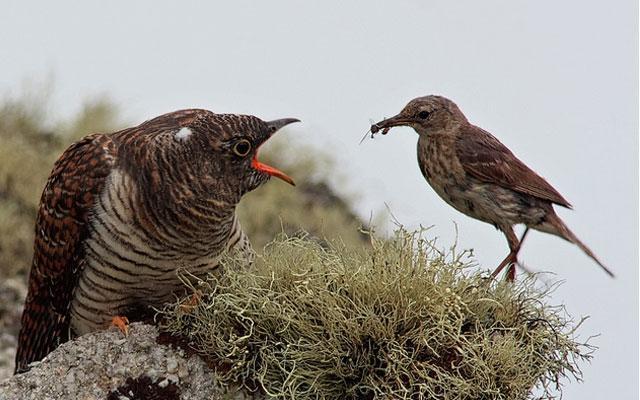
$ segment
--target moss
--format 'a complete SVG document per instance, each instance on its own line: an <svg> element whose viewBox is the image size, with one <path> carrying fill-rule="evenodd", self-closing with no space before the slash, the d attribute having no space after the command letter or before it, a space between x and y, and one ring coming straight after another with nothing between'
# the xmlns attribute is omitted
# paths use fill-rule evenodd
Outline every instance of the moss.
<svg viewBox="0 0 640 400"><path fill-rule="evenodd" d="M214 365L219 379L230 384L242 383L249 388L257 387L272 397L296 399L329 398L363 399L376 398L418 399L527 399L535 396L552 397L566 377L580 378L579 362L589 358L592 348L575 340L574 329L578 326L565 313L563 308L547 305L548 291L535 288L533 277L514 284L492 281L472 267L468 253L452 249L445 254L424 238L422 233L399 232L390 240L372 240L371 248L356 249L337 243L326 246L298 237L282 237L270 244L252 267L242 268L229 259L225 264L227 273L199 283L198 290L206 293L197 307L187 312L176 303L163 311L163 330L188 338L192 346Z"/></svg>

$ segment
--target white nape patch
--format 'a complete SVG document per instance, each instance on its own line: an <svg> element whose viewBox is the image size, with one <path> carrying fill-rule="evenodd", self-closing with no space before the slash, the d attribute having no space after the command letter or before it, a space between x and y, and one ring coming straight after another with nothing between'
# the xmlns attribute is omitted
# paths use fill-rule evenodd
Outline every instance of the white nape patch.
<svg viewBox="0 0 640 400"><path fill-rule="evenodd" d="M177 132L174 135L176 139L182 141L186 141L193 133L189 128L185 127L183 127Z"/></svg>

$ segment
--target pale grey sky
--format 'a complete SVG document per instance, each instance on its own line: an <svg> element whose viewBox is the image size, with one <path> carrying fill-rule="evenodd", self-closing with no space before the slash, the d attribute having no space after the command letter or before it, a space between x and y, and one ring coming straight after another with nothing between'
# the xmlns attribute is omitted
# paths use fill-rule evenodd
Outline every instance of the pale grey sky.
<svg viewBox="0 0 640 400"><path fill-rule="evenodd" d="M458 223L460 246L473 247L480 263L492 268L506 255L506 240L492 227L457 213L436 196L419 173L415 155L416 134L408 129L394 129L389 135L357 144L372 120L396 114L411 97L439 93L455 100L471 121L492 132L538 173L544 176L574 205L575 210L558 210L567 223L619 276L612 281L576 247L549 235L535 232L528 237L521 259L534 270L552 270L566 282L554 295L553 302L564 303L571 314L592 316L579 331L585 336L602 334L592 342L600 347L592 363L584 366L584 384L567 383L566 399L638 398L638 5L636 1L352 1L287 1L215 3L142 1L2 2L0 21L0 92L19 92L23 79L54 77L56 113L63 116L76 110L84 99L105 92L119 103L132 123L180 108L201 107L220 112L250 113L264 118L297 117L303 121L285 135L333 152L340 177L332 181L343 193L358 193L357 211L364 216L384 209L385 201L399 220L411 227L436 224L434 231L445 245L455 240L454 221Z"/></svg>

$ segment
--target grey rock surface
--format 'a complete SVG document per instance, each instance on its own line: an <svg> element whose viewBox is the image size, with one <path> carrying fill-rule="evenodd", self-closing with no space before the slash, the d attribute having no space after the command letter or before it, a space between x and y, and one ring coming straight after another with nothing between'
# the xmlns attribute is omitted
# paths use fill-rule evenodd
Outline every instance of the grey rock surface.
<svg viewBox="0 0 640 400"><path fill-rule="evenodd" d="M187 355L183 350L157 343L158 329L153 326L136 323L130 325L129 335L125 337L115 328L85 335L62 345L40 362L34 364L33 368L28 372L0 381L0 400L26 399L142 399L151 398L174 399L252 399L240 391L227 392L216 382L211 370L198 355ZM138 385L138 391L131 389L132 382ZM153 398L148 396L153 391L160 391Z"/></svg>
<svg viewBox="0 0 640 400"><path fill-rule="evenodd" d="M17 339L20 326L20 320L22 312L23 302L27 292L26 284L23 279L17 278L0 279L0 382L13 375L15 353L17 345Z"/></svg>

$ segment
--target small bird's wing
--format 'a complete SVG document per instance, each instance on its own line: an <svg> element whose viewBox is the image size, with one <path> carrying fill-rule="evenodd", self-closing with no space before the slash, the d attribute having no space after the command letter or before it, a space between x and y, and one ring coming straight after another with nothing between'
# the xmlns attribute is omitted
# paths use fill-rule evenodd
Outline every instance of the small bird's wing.
<svg viewBox="0 0 640 400"><path fill-rule="evenodd" d="M29 278L29 288L23 312L16 357L16 373L27 371L27 365L31 362L40 360L59 345L69 339L70 307L72 295L84 263L83 241L88 237L88 223L95 201L100 194L114 163L115 147L109 136L97 134L86 137L70 146L56 162L42 194L37 217L33 260Z"/></svg>
<svg viewBox="0 0 640 400"><path fill-rule="evenodd" d="M511 151L492 135L478 127L470 125L463 128L455 143L456 153L466 173L484 182L492 183L515 191L533 196L571 209L571 204L543 178L538 175L517 158Z"/></svg>

